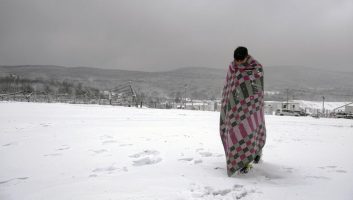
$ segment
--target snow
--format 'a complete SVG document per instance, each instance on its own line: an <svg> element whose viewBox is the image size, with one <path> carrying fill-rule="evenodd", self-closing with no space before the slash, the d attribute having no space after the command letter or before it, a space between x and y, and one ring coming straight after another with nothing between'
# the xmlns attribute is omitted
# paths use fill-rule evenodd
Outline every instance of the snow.
<svg viewBox="0 0 353 200"><path fill-rule="evenodd" d="M353 151L353 120L281 116L266 116L268 136L263 158L259 165L254 165L250 173L229 178L226 173L224 152L218 132L219 112L146 109L90 105L0 102L0 200L36 200L40 199L61 200L71 199L94 200L110 199L114 200L141 199L147 200L154 199L182 200L195 199L269 199L274 200L281 199L334 199L347 200L353 198L353 162L351 158Z"/></svg>

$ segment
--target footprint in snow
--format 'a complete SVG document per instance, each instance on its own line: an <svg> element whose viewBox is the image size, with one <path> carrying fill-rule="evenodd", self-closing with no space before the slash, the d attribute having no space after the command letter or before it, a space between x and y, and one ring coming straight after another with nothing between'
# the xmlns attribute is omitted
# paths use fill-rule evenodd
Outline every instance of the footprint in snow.
<svg viewBox="0 0 353 200"><path fill-rule="evenodd" d="M114 137L109 135L108 135L104 135L99 138L103 140L106 139L112 139Z"/></svg>
<svg viewBox="0 0 353 200"><path fill-rule="evenodd" d="M338 167L336 166L327 166L324 168L329 168L334 169Z"/></svg>
<svg viewBox="0 0 353 200"><path fill-rule="evenodd" d="M59 156L63 154L57 153L53 153L51 154L44 154L43 156L47 157L50 156Z"/></svg>
<svg viewBox="0 0 353 200"><path fill-rule="evenodd" d="M202 157L212 157L210 156L217 157L221 157L225 155L223 154L216 153L216 154L206 151L203 151L206 149L202 148L199 148L194 151L198 152Z"/></svg>
<svg viewBox="0 0 353 200"><path fill-rule="evenodd" d="M128 157L135 158L140 158L138 159L133 161L133 165L135 166L139 166L150 165L158 163L162 161L162 158L157 155L161 154L157 151L153 150L145 150L145 151L131 155Z"/></svg>
<svg viewBox="0 0 353 200"><path fill-rule="evenodd" d="M112 165L111 166L105 167L96 168L90 172L92 172L93 173L88 176L91 178L98 177L100 173L101 174L111 174L115 172L116 171L121 171L128 172L128 168L127 167L123 167L121 170L121 168L117 168Z"/></svg>
<svg viewBox="0 0 353 200"><path fill-rule="evenodd" d="M283 167L283 168L286 172L291 173L293 172L293 168L287 167Z"/></svg>
<svg viewBox="0 0 353 200"><path fill-rule="evenodd" d="M213 169L218 170L225 170L225 168L221 167L216 167Z"/></svg>
<svg viewBox="0 0 353 200"><path fill-rule="evenodd" d="M91 171L97 173L105 172L109 173L109 174L114 172L114 171L118 169L119 168L117 168L112 165L112 166L100 168L97 168Z"/></svg>
<svg viewBox="0 0 353 200"><path fill-rule="evenodd" d="M18 181L23 181L29 179L29 177L17 177L19 178L14 178L3 181L0 181L0 185L3 184L5 184L13 181L20 180Z"/></svg>
<svg viewBox="0 0 353 200"><path fill-rule="evenodd" d="M178 159L178 161L189 162L194 161L191 163L195 164L199 164L203 162L203 160L202 159L198 159L194 160L195 159L191 157L188 157L184 158Z"/></svg>
<svg viewBox="0 0 353 200"><path fill-rule="evenodd" d="M323 176L305 176L305 179L319 179L326 180L330 180L330 178Z"/></svg>
<svg viewBox="0 0 353 200"><path fill-rule="evenodd" d="M122 144L118 146L122 147L133 146L131 145L133 144Z"/></svg>
<svg viewBox="0 0 353 200"><path fill-rule="evenodd" d="M51 126L51 124L49 123L41 123L40 126L45 127Z"/></svg>
<svg viewBox="0 0 353 200"><path fill-rule="evenodd" d="M63 146L55 150L61 151L70 149L70 146L66 145L61 145Z"/></svg>
<svg viewBox="0 0 353 200"><path fill-rule="evenodd" d="M105 140L107 141L103 141L103 145L116 143L118 142L115 140Z"/></svg>
<svg viewBox="0 0 353 200"><path fill-rule="evenodd" d="M133 161L133 165L136 166L141 166L155 164L160 162L163 160L159 157L145 157L147 158L143 158Z"/></svg>
<svg viewBox="0 0 353 200"><path fill-rule="evenodd" d="M100 149L98 150L90 150L93 151L95 153L100 154L108 151L105 149Z"/></svg>
<svg viewBox="0 0 353 200"><path fill-rule="evenodd" d="M182 158L177 160L181 161L192 161L194 159L192 158Z"/></svg>
<svg viewBox="0 0 353 200"><path fill-rule="evenodd" d="M158 155L159 153L158 151L152 150L145 150L145 151L131 155L128 157L137 158L144 156L154 155Z"/></svg>
<svg viewBox="0 0 353 200"><path fill-rule="evenodd" d="M199 152L199 154L203 157L211 157L213 154L209 152Z"/></svg>
<svg viewBox="0 0 353 200"><path fill-rule="evenodd" d="M17 143L13 142L11 143L4 144L1 146L6 147L8 147L12 145L15 145Z"/></svg>
<svg viewBox="0 0 353 200"><path fill-rule="evenodd" d="M194 160L194 164L199 164L203 162L201 159L197 159L199 160Z"/></svg>
<svg viewBox="0 0 353 200"><path fill-rule="evenodd" d="M347 171L345 170L336 170L337 173L347 173Z"/></svg>
<svg viewBox="0 0 353 200"><path fill-rule="evenodd" d="M238 200L243 198L247 196L252 193L254 193L257 191L247 189L242 185L234 185L233 188L217 189L215 189L209 186L204 186L206 187L195 185L197 184L191 184L190 193L191 191L191 196L194 198L203 198L201 199L219 198L232 197L232 199L236 199Z"/></svg>
<svg viewBox="0 0 353 200"><path fill-rule="evenodd" d="M91 178L94 178L99 176L96 174L92 174L88 176Z"/></svg>
<svg viewBox="0 0 353 200"><path fill-rule="evenodd" d="M317 167L323 170L326 170L326 172L330 172L343 173L347 173L347 172L346 170L338 169L337 170L338 166L324 166L322 167Z"/></svg>
<svg viewBox="0 0 353 200"><path fill-rule="evenodd" d="M198 148L194 151L199 152L203 150L205 149L203 148Z"/></svg>
<svg viewBox="0 0 353 200"><path fill-rule="evenodd" d="M66 145L62 145L61 147L56 149L56 151L62 151L70 149L70 146ZM52 153L50 154L44 154L45 157L50 156L59 156L63 154L59 153Z"/></svg>

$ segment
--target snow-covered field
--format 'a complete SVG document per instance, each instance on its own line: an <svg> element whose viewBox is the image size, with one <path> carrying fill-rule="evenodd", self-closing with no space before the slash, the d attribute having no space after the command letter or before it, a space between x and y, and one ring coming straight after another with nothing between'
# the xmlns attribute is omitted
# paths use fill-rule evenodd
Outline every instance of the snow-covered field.
<svg viewBox="0 0 353 200"><path fill-rule="evenodd" d="M159 110L90 105L48 104L0 102L0 200L64 200L68 199L79 200L107 200L144 199L149 200L164 199L168 200L199 199L259 199L263 200L306 199L333 199L353 200L353 120L343 119L316 119L309 117L266 116L268 135L262 162L254 167L250 174L227 177L224 154L218 130L219 113L181 110Z"/></svg>

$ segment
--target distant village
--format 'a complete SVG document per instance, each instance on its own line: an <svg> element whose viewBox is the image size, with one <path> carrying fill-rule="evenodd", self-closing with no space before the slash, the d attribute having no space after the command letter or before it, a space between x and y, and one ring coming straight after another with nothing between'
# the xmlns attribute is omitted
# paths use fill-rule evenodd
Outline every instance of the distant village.
<svg viewBox="0 0 353 200"><path fill-rule="evenodd" d="M324 102L311 101L295 100L291 100L287 101L265 101L265 114L269 115L290 116L301 116L324 117L329 117L342 118L353 119L353 102L326 102L326 107ZM186 98L183 103L171 103L167 101L163 104L166 108L168 104L171 105L169 108L180 109L195 110L210 111L220 111L221 107L221 100L193 100Z"/></svg>
<svg viewBox="0 0 353 200"><path fill-rule="evenodd" d="M174 99L161 99L157 101L144 101L143 97L139 97L138 95L134 95L133 90L126 87L124 93L117 93L109 91L104 91L99 97L101 98L91 98L87 96L79 96L73 97L63 94L54 95L38 94L26 94L22 93L0 94L0 101L11 101L34 102L62 103L81 104L96 104L103 105L122 106L144 108L169 109L181 109L205 111L212 111L216 112L221 110L221 99L209 100L196 100L188 98ZM265 101L265 114L269 115L290 116L304 116L321 117L342 118L353 119L353 102L324 102L297 100L290 100L286 101Z"/></svg>
<svg viewBox="0 0 353 200"><path fill-rule="evenodd" d="M171 109L181 109L207 111L220 111L221 107L221 100L216 98L204 100L200 99L192 99L187 95L186 88L184 93L179 93L179 96L172 98L153 96L148 96L143 93L136 90L131 82L128 82L111 89L102 91L95 88L85 87L81 84L74 84L66 81L60 82L39 80L33 81L11 76L0 78L0 101L12 101L35 102L83 104L92 104L135 107L142 108ZM294 116L331 117L353 119L353 100L350 102L325 102L325 97L322 97L322 101L309 101L289 99L287 94L287 99L284 101L265 101L265 115ZM264 95L279 95L279 92L266 91Z"/></svg>

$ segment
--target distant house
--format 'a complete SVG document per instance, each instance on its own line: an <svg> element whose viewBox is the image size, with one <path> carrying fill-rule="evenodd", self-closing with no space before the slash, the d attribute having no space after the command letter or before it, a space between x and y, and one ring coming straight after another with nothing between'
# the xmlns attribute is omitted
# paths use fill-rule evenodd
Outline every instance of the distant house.
<svg viewBox="0 0 353 200"><path fill-rule="evenodd" d="M282 110L286 110L297 111L301 111L301 109L302 111L301 106L299 102L293 102L289 101L288 103L286 102L282 102Z"/></svg>
<svg viewBox="0 0 353 200"><path fill-rule="evenodd" d="M220 111L220 107L221 107L220 101L214 100L191 100L188 102L186 102L186 107L185 109L191 110L195 110L212 111Z"/></svg>
<svg viewBox="0 0 353 200"><path fill-rule="evenodd" d="M280 101L265 101L265 114L269 114L272 115L276 113L274 112L280 112L284 110L298 111L302 111L303 109L300 104L299 102L287 101L282 102Z"/></svg>

